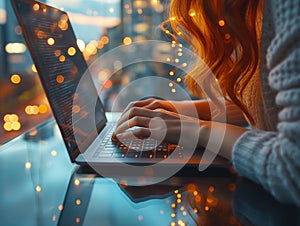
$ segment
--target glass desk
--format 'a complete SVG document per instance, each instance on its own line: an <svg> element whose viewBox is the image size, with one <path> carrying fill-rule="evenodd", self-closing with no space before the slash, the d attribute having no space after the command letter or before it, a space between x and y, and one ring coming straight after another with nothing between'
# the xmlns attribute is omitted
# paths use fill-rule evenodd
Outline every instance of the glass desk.
<svg viewBox="0 0 300 226"><path fill-rule="evenodd" d="M0 147L0 225L11 226L40 226L57 225L64 226L81 225L92 226L147 225L265 225L300 225L300 211L296 207L283 205L277 202L266 192L260 187L247 180L233 176L201 174L191 175L187 173L181 173L159 184L141 187L122 186L110 179L99 177L92 173L82 173L76 165L71 163L59 132L55 121L52 119Z"/></svg>

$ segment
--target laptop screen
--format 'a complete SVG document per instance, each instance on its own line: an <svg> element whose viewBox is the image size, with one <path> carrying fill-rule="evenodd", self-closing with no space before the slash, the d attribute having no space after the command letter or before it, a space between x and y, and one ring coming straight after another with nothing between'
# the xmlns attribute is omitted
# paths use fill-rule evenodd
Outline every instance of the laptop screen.
<svg viewBox="0 0 300 226"><path fill-rule="evenodd" d="M90 145L99 131L102 129L106 122L105 112L99 98L92 98L98 95L91 76L89 74L87 65L76 43L76 39L68 17L66 13L57 9L36 1L28 0L11 0L29 48L51 108L61 132L68 150L71 159L73 162L79 153L77 142L81 142L80 150ZM75 113L77 123L85 126L82 128L76 128L76 123L72 123L72 117ZM81 86L80 93L76 90L83 74L85 77ZM96 125L98 130L96 134L93 132ZM95 106L93 111L88 110L91 106ZM73 102L76 97L76 106Z"/></svg>

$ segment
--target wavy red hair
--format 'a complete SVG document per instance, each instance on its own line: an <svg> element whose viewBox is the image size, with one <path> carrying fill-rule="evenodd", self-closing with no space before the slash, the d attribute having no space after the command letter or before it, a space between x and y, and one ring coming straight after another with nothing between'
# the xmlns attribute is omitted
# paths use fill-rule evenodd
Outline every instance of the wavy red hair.
<svg viewBox="0 0 300 226"><path fill-rule="evenodd" d="M243 91L253 75L259 67L259 44L260 30L258 25L262 16L262 1L256 0L172 0L170 5L169 22L174 32L175 36L179 34L184 39L192 46L194 50L203 60L208 66L215 76L222 91L222 95L237 105L246 115L252 124L254 121L247 108L243 103ZM212 99L217 100L211 80L210 72L205 68L198 66L186 77L185 81L189 89L195 94L199 96L204 92ZM202 84L200 88L198 84Z"/></svg>

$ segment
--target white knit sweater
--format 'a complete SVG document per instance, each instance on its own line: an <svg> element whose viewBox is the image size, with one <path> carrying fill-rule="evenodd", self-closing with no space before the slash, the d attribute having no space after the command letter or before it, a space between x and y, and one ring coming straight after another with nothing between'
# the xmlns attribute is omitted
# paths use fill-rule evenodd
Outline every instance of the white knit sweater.
<svg viewBox="0 0 300 226"><path fill-rule="evenodd" d="M265 0L264 7L264 13L261 42L261 58L260 76L262 95L262 99L264 110L257 113L254 117L265 121L266 124L247 132L235 143L233 150L233 166L239 174L252 180L260 184L267 190L271 192L274 197L282 202L295 204L300 206L300 0Z"/></svg>
<svg viewBox="0 0 300 226"><path fill-rule="evenodd" d="M265 108L263 115L257 117L268 118L271 125L264 128L256 128L245 133L235 144L233 150L233 165L239 174L252 180L260 184L267 190L271 192L274 197L282 202L295 204L300 206L300 0L265 0L264 7L264 13L261 43L261 70L260 77L262 88L263 101Z"/></svg>

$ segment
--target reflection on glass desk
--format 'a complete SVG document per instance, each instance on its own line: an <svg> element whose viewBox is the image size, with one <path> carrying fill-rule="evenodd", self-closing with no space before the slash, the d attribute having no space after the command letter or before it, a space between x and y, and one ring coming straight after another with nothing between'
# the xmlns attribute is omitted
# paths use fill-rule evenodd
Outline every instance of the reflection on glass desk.
<svg viewBox="0 0 300 226"><path fill-rule="evenodd" d="M91 226L150 225L264 225L300 225L300 210L292 206L283 205L277 202L266 192L260 187L249 181L234 176L216 175L212 176L206 175L190 175L186 173L181 173L159 184L141 187L121 186L111 179L101 177L91 173L81 173L80 168L70 162L63 141L53 119L0 147L0 225L10 226L14 225L31 226L57 225L62 226L82 225Z"/></svg>

